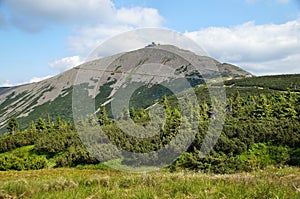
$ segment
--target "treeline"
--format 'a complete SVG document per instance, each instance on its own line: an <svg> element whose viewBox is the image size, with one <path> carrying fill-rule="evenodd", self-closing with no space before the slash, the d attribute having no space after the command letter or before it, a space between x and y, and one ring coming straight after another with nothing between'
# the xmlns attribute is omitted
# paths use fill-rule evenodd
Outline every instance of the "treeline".
<svg viewBox="0 0 300 199"><path fill-rule="evenodd" d="M299 74L295 74L293 75L281 75L263 76L247 78L235 79L228 81L225 82L225 85L229 85L227 86L234 85L244 87L248 87L255 86L277 90L285 91L288 88L294 91L300 91L300 76Z"/></svg>
<svg viewBox="0 0 300 199"><path fill-rule="evenodd" d="M172 170L179 168L184 168L216 173L230 173L240 171L247 171L263 168L270 165L279 166L289 165L300 166L300 95L290 90L285 92L280 92L243 97L237 92L228 98L224 110L226 117L222 132L215 145L208 155L201 157L201 148L207 135L207 130L217 114L209 102L204 101L199 104L185 104L194 108L183 116L183 112L175 102L171 103L167 97L163 97L160 103L164 110L155 116L166 117L165 121L151 123L150 118L154 116L146 109L137 109L131 108L129 112L125 111L121 113L118 119L123 122L118 124L115 118L110 117L109 106L103 107L97 117L91 116L77 123L77 131L73 124L58 118L54 121L50 118L44 119L40 118L36 121L30 123L30 127L22 132L18 130L17 120L13 117L8 123L8 133L0 137L0 170L18 169L39 169L49 166L49 162L53 159L55 167L76 166L82 164L95 164L113 159L121 159L123 164L134 166L146 166L153 165L153 162L164 162L164 158L151 153L169 145L170 141L176 136L190 132L197 128L197 133L194 140L186 152L168 167ZM151 129L161 129L157 134L143 138L142 132L133 128L129 123L130 118L142 128L147 126ZM9 153L15 149L29 145L34 146L30 154L17 155ZM129 156L116 148L135 153L137 157ZM21 165L28 165L16 167L11 166L16 161ZM178 146L171 146L174 153L178 152ZM149 155L139 156L139 155L149 153ZM89 150L96 158L90 155ZM40 166L33 168L35 164ZM99 133L100 128L103 134Z"/></svg>

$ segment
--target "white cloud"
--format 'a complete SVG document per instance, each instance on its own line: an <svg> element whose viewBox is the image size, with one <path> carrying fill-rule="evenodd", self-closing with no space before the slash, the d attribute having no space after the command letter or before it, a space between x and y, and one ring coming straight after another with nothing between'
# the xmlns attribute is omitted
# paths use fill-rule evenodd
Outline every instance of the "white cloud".
<svg viewBox="0 0 300 199"><path fill-rule="evenodd" d="M263 62L241 62L237 64L239 65L250 71L251 71L257 75L263 75L270 74L268 75L277 74L293 74L300 73L300 54L298 54L294 55L288 56L280 60L275 59Z"/></svg>
<svg viewBox="0 0 300 199"><path fill-rule="evenodd" d="M83 62L79 56L74 56L70 57L66 57L59 60L54 61L49 63L50 68L57 70L61 72L72 68L79 65Z"/></svg>
<svg viewBox="0 0 300 199"><path fill-rule="evenodd" d="M109 39L105 41L94 50L87 58L87 60L93 60L97 58L105 57L113 55L124 52L135 50L142 48L151 43L154 42L158 44L168 44L176 46L180 48L193 51L200 55L206 55L206 52L198 46L195 42L179 33L174 32L167 29L159 28L144 28L140 29L137 29L130 31L125 32Z"/></svg>
<svg viewBox="0 0 300 199"><path fill-rule="evenodd" d="M0 81L0 87L11 87L21 85L26 85L24 84L39 82L49 78L53 77L53 75L47 75L49 76L39 77L32 77L30 80L22 82L12 82L9 80L7 80L3 82Z"/></svg>
<svg viewBox="0 0 300 199"><path fill-rule="evenodd" d="M200 45L213 57L224 62L234 63L256 74L258 74L264 71L269 74L280 73L286 73L295 72L300 73L300 60L297 58L300 57L300 19L277 25L273 24L257 25L253 22L249 22L244 24L228 28L222 27L213 27L193 32L187 32L185 35L196 41Z"/></svg>
<svg viewBox="0 0 300 199"><path fill-rule="evenodd" d="M0 87L10 87L14 85L9 81L11 80L7 80L3 82L0 82Z"/></svg>
<svg viewBox="0 0 300 199"><path fill-rule="evenodd" d="M68 46L68 50L78 56L68 57L48 63L51 69L61 72L65 70L69 69L82 63L81 57L85 57L96 47L102 42L111 37L120 33L141 27L161 27L164 20L159 14L157 10L152 8L133 7L131 8L116 8L112 0L42 0L3 0L3 4L7 9L9 14L2 17L0 14L0 25L1 23L1 18L6 19L9 24L26 31L31 32L37 32L42 30L46 27L62 25L72 27L73 33L67 38Z"/></svg>
<svg viewBox="0 0 300 199"><path fill-rule="evenodd" d="M112 0L58 0L4 0L5 4L10 10L12 15L11 22L17 27L30 32L36 32L41 30L44 26L48 26L60 24L65 24L73 26L73 33L67 38L69 50L77 55L85 56L101 43L112 36L137 28L146 27L161 27L164 20L159 14L157 10L152 8L133 7L131 8L116 8L112 1ZM51 68L67 68L63 65L67 64L68 60L62 60L62 63L50 63Z"/></svg>
<svg viewBox="0 0 300 199"><path fill-rule="evenodd" d="M117 9L111 0L42 0L5 0L4 2L11 12L11 21L15 26L28 31L39 31L45 26L61 24L78 25L93 25L106 24L119 25L142 26L159 26L163 22L163 18L159 14L157 10L152 8L144 8L138 7Z"/></svg>
<svg viewBox="0 0 300 199"><path fill-rule="evenodd" d="M68 42L69 50L75 53L84 54L86 55L107 39L119 34L133 29L134 28L126 25L118 25L114 26L102 24L99 25L81 28L82 29L77 30L77 33L67 38Z"/></svg>
<svg viewBox="0 0 300 199"><path fill-rule="evenodd" d="M34 20L33 22L40 20L50 21L58 23L64 22L68 22L77 23L90 21L95 22L95 21L99 22L104 20L108 20L113 14L115 9L113 3L109 0L75 0L77 1L69 0L42 0L44 1L36 0L5 0L4 2L10 9L15 17L27 17Z"/></svg>
<svg viewBox="0 0 300 199"><path fill-rule="evenodd" d="M137 28L154 27L161 27L164 20L159 14L157 10L150 8L145 8L135 7L130 9L124 8L115 11L114 21L117 23L100 23L96 25L82 27L74 31L76 33L68 37L69 50L73 52L81 54L83 53L86 55L96 48L100 44L106 40L114 36Z"/></svg>
<svg viewBox="0 0 300 199"><path fill-rule="evenodd" d="M116 18L118 22L123 24L127 24L139 27L143 26L154 27L160 26L163 20L163 18L161 17L156 9L148 8L135 7L130 9L124 8L122 8L116 11Z"/></svg>
<svg viewBox="0 0 300 199"><path fill-rule="evenodd" d="M43 77L34 77L29 80L29 83L41 82L40 81L53 77L50 75Z"/></svg>

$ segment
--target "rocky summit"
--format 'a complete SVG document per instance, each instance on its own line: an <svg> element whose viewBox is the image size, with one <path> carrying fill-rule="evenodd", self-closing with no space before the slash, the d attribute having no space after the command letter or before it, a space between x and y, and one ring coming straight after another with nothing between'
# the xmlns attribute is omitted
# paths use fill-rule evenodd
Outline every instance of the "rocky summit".
<svg viewBox="0 0 300 199"><path fill-rule="evenodd" d="M55 117L59 115L65 119L72 120L72 99L74 86L81 85L96 102L96 107L108 103L112 100L115 93L121 88L126 88L129 84L136 83L140 86L150 87L168 82L169 83L178 79L186 79L192 87L207 83L211 80L214 81L251 76L251 74L236 66L226 63L221 63L210 57L197 55L193 52L170 45L155 45L128 52L90 61L53 77L40 82L23 85L7 88L0 88L0 129L4 130L8 120L12 117L16 117L20 122L20 126L24 128L28 125L28 121L36 120L39 117ZM186 87L180 89L183 91ZM162 97L160 95L155 97Z"/></svg>

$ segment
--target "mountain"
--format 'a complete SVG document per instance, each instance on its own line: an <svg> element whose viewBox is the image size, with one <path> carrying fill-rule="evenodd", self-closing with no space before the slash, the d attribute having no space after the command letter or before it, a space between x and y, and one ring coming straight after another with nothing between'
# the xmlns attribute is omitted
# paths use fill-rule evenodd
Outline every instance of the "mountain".
<svg viewBox="0 0 300 199"><path fill-rule="evenodd" d="M237 66L225 63L221 63L214 59L206 56L198 56L192 52L169 45L160 45L158 46L146 47L141 49L91 61L83 64L58 75L40 82L8 88L0 88L0 129L4 130L8 119L12 117L17 117L21 127L22 128L26 127L31 120L35 120L40 117L46 118L49 117L55 118L58 114L64 119L72 119L72 99L74 86L81 86L81 88L86 89L90 96L96 100L96 108L103 104L109 103L119 88L125 88L130 84L136 84L135 87L145 92L142 106L149 106L156 99L160 99L167 90L159 84L171 85L179 79L186 79L192 87L205 83L208 80L216 80L222 78L247 77L252 75ZM178 91L186 89L179 83Z"/></svg>
<svg viewBox="0 0 300 199"><path fill-rule="evenodd" d="M11 88L7 87L0 87L0 95L4 93L5 92Z"/></svg>

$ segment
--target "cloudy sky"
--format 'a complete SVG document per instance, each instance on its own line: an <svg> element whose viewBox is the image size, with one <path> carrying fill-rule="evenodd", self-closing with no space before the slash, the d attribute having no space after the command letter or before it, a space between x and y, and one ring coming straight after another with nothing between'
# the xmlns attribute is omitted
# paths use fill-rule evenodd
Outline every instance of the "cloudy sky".
<svg viewBox="0 0 300 199"><path fill-rule="evenodd" d="M300 0L212 0L208 1L192 0L0 0L0 70L0 86L8 86L37 81L57 74L73 67L83 62L90 52L107 39L126 31L147 27L166 28L181 33L197 42L210 56L222 62L233 63L257 75L292 73L300 73Z"/></svg>

